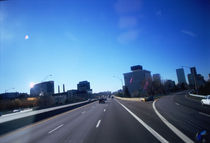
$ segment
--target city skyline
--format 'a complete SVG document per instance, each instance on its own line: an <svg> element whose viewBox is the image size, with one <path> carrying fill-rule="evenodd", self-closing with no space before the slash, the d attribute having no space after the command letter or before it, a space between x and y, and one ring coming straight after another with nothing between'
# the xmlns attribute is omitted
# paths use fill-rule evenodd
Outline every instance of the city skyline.
<svg viewBox="0 0 210 143"><path fill-rule="evenodd" d="M76 89L77 83L84 80L89 81L94 92L107 91L115 91L121 88L121 81L113 76L123 79L123 73L129 72L129 66L141 64L152 73L160 73L162 80L171 79L177 82L176 69L183 66L196 67L197 71L203 75L207 81L208 77L210 64L209 50L210 44L208 28L210 15L209 2L193 0L189 2L187 1L154 1L154 5L146 1L141 0L93 1L63 1L63 3L56 1L39 1L33 2L22 0L17 1L0 1L0 29L1 33L0 42L0 93L4 93L7 89L16 88L10 91L26 92L29 93L31 82L40 83L46 75L53 74L46 80L51 80L55 81L55 86L65 84L67 89ZM185 68L185 77L190 71Z"/></svg>

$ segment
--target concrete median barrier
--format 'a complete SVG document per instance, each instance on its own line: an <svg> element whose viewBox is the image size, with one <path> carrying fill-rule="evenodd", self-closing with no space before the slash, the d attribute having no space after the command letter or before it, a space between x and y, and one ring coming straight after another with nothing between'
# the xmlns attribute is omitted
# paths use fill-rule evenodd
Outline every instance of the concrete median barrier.
<svg viewBox="0 0 210 143"><path fill-rule="evenodd" d="M21 116L17 118L10 119L11 117L7 119L2 119L0 116L0 135L1 135L5 134L9 132L17 129L37 122L48 118L68 111L85 105L95 101L95 100L91 101L86 101L72 104L66 105L64 105L60 107L54 107L46 109L41 110L33 111L35 113L31 113L25 116Z"/></svg>

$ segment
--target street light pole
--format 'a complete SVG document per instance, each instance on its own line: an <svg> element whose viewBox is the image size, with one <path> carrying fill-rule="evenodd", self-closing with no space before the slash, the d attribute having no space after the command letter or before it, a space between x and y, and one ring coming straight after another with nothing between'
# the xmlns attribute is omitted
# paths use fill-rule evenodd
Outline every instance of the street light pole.
<svg viewBox="0 0 210 143"><path fill-rule="evenodd" d="M121 78L114 76L112 77L118 79L119 79L121 83L122 87L123 90L123 80Z"/></svg>
<svg viewBox="0 0 210 143"><path fill-rule="evenodd" d="M45 81L48 77L52 76L52 74L48 74L50 75L45 76L45 78L43 78L43 80L41 82Z"/></svg>
<svg viewBox="0 0 210 143"><path fill-rule="evenodd" d="M14 89L16 88L10 88L6 90L5 89L5 93L10 90Z"/></svg>

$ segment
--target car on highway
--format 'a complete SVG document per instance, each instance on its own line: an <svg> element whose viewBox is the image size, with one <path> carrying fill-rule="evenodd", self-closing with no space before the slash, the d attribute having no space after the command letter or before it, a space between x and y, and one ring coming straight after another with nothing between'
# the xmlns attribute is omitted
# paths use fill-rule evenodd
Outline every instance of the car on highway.
<svg viewBox="0 0 210 143"><path fill-rule="evenodd" d="M19 109L14 109L13 112L14 113L22 111Z"/></svg>
<svg viewBox="0 0 210 143"><path fill-rule="evenodd" d="M204 105L210 105L210 96L209 94L206 98L201 100L201 104Z"/></svg>
<svg viewBox="0 0 210 143"><path fill-rule="evenodd" d="M99 105L101 103L105 103L105 99L104 98L100 98L99 101Z"/></svg>
<svg viewBox="0 0 210 143"><path fill-rule="evenodd" d="M154 97L152 96L147 96L149 97L140 98L140 101L146 102L149 101L154 101Z"/></svg>

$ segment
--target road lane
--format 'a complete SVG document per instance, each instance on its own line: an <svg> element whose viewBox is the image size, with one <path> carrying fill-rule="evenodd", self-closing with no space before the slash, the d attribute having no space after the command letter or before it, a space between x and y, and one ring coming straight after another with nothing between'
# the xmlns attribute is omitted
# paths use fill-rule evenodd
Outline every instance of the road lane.
<svg viewBox="0 0 210 143"><path fill-rule="evenodd" d="M62 124L65 124L65 127L70 121L70 123L74 123L78 118L81 114L82 111L87 110L91 110L92 105L97 103L92 103L76 109L75 109L48 119L39 122L28 126L17 130L13 132L6 135L1 136L0 138L0 142L9 142L7 143L14 142L38 142L43 140L46 138L48 138L48 132L52 129Z"/></svg>
<svg viewBox="0 0 210 143"><path fill-rule="evenodd" d="M134 113L140 118L153 129L157 132L168 141L174 143L180 142L178 143L183 142L180 138L165 125L156 114L154 110L153 111L152 103L153 103L152 101L148 102L144 102L128 101L121 100L119 101Z"/></svg>
<svg viewBox="0 0 210 143"><path fill-rule="evenodd" d="M203 112L207 114L210 114L210 106L202 106L201 102L198 100L193 99L186 94L188 94L185 90L184 92L176 93L173 95L173 98L174 102L178 103L189 108L196 110L200 112Z"/></svg>
<svg viewBox="0 0 210 143"><path fill-rule="evenodd" d="M48 132L50 134L63 126L65 124L62 124L52 130Z"/></svg>
<svg viewBox="0 0 210 143"><path fill-rule="evenodd" d="M131 143L148 142L159 142L151 133L134 118L118 103L113 99L114 100L111 100L106 109L106 111L101 117L101 122L99 127L98 128L94 128L90 131L85 139L84 143L126 143L133 142Z"/></svg>
<svg viewBox="0 0 210 143"><path fill-rule="evenodd" d="M110 142L116 143L117 142L121 143L126 142L159 142L156 138L141 125L127 112L114 100L110 99L104 104L100 104L96 102L62 114L34 124L18 130L6 135L0 137L0 142L3 143L19 142L24 143L44 143L48 142L53 143L67 143L65 142L78 143L83 142L87 143ZM85 114L80 114L83 112Z"/></svg>
<svg viewBox="0 0 210 143"><path fill-rule="evenodd" d="M156 113L161 120L172 130L175 134L185 142L189 143L193 143L195 141L192 140L187 136L179 130L173 125L169 122L160 114L158 110L157 110L155 105L156 101L154 101L153 104L153 108Z"/></svg>
<svg viewBox="0 0 210 143"><path fill-rule="evenodd" d="M160 114L168 121L178 129L193 140L195 139L195 137L196 133L205 129L206 130L209 132L210 132L210 121L208 116L205 116L199 113L200 110L203 111L203 108L206 112L207 111L206 108L204 108L197 103L194 102L185 98L185 94L183 93L179 93L181 94L175 94L171 96L166 96L162 98L159 99L156 103L156 107ZM177 101L180 105L178 107L176 104ZM200 109L199 106L202 108Z"/></svg>
<svg viewBox="0 0 210 143"><path fill-rule="evenodd" d="M129 112L113 99L108 99L105 104L100 104L97 102L92 103L73 110L55 116L45 120L20 129L6 135L0 137L0 142L3 143L19 142L24 143L44 143L48 142L53 143L65 143L69 142L74 143L108 143L146 142L159 142L159 140L141 124ZM167 96L157 100L157 109L166 119L192 139L193 139L194 131L188 131L190 130L199 129L199 130L203 129L203 126L209 124L209 117L205 116L197 111L188 108L180 104L173 100L173 96ZM169 142L183 142L180 138L165 125L156 114L152 107L152 102L145 102L127 101L119 100L121 104L127 108L153 130ZM195 120L200 119L200 122ZM200 123L202 120L203 124Z"/></svg>

